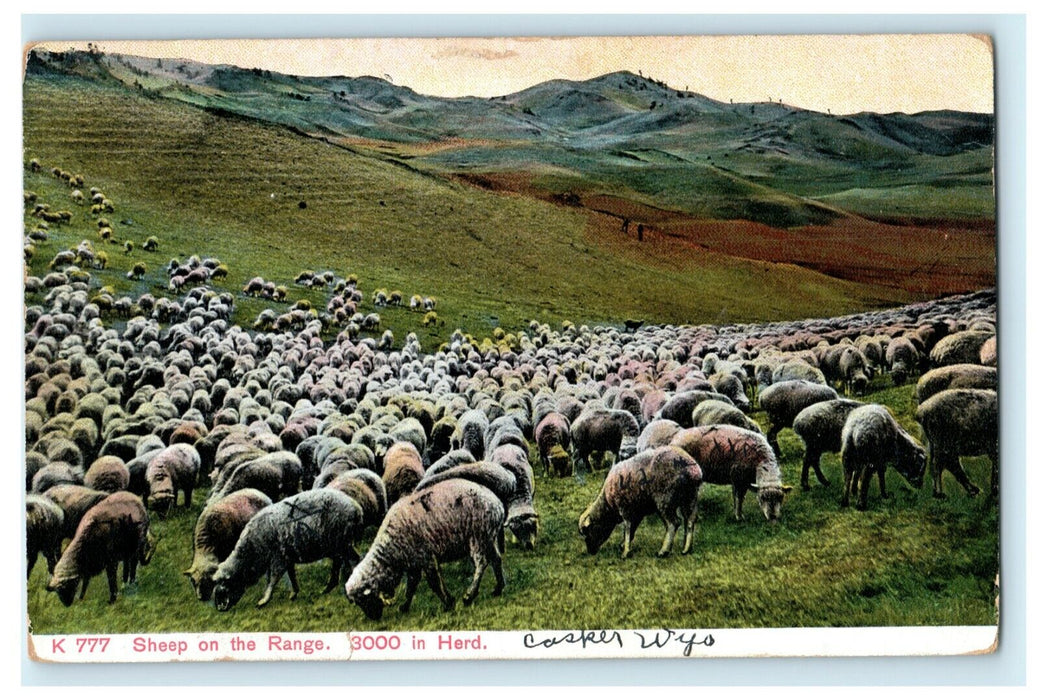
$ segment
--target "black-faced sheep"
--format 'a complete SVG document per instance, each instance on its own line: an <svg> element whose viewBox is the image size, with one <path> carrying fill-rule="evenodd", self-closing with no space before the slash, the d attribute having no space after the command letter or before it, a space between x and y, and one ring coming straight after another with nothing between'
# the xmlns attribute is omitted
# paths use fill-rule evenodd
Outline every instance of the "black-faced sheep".
<svg viewBox="0 0 1040 700"><path fill-rule="evenodd" d="M622 558L630 556L632 539L638 526L646 516L656 512L668 526L658 557L664 557L670 554L679 525L684 527L683 555L691 551L697 512L699 490L703 477L697 462L681 449L673 446L664 446L637 455L614 465L608 473L603 486L597 497L579 518L579 533L584 537L588 554L596 554L618 523L623 523L624 533Z"/></svg>
<svg viewBox="0 0 1040 700"><path fill-rule="evenodd" d="M737 520L743 520L743 500L748 490L756 492L759 505L767 521L778 521L782 502L792 487L782 484L781 473L774 454L764 437L758 433L727 425L715 425L685 429L676 434L671 444L682 449L695 460L701 469L704 483L732 486L734 515Z"/></svg>
<svg viewBox="0 0 1040 700"><path fill-rule="evenodd" d="M492 595L500 595L505 584L498 541L504 524L505 510L500 499L485 487L464 479L448 479L402 499L391 507L366 555L348 579L345 590L348 599L359 606L369 619L380 620L385 606L392 603L392 597L402 578L407 578L405 598L400 609L408 611L423 574L447 611L454 607L454 599L445 588L439 565L469 557L475 566L473 580L463 597L464 604L470 604L476 597L483 574L490 563L497 581Z"/></svg>
<svg viewBox="0 0 1040 700"><path fill-rule="evenodd" d="M888 498L885 480L887 465L891 462L900 474L915 488L920 488L923 482L926 459L924 448L898 424L886 408L876 404L869 404L850 411L842 431L842 460L844 475L844 486L841 505L847 508L851 496L858 492L857 509L865 510L871 477L876 473L882 498Z"/></svg>
<svg viewBox="0 0 1040 700"><path fill-rule="evenodd" d="M782 429L790 427L798 413L812 404L838 398L837 392L829 386L802 380L790 380L773 383L759 394L760 407L769 415L770 428L767 434L769 444L777 455L781 455L777 438L778 434Z"/></svg>
<svg viewBox="0 0 1040 700"><path fill-rule="evenodd" d="M52 574L61 554L61 545L64 533L64 513L60 507L50 499L42 495L28 494L25 501L26 513L27 567L27 577L31 574L38 557L42 552L46 561L48 573Z"/></svg>
<svg viewBox="0 0 1040 700"><path fill-rule="evenodd" d="M192 564L183 573L188 579L198 599L205 602L210 599L214 584L212 579L219 566L232 552L244 527L253 516L262 509L273 503L268 496L254 489L244 489L235 492L207 506L200 515L194 527Z"/></svg>
<svg viewBox="0 0 1040 700"><path fill-rule="evenodd" d="M863 405L861 402L848 399L835 399L811 405L799 412L793 421L792 428L805 444L805 449L801 477L801 488L809 491L809 468L813 469L819 482L824 485L830 485L820 467L820 458L824 452L837 453L841 451L842 444L841 440L842 430L849 413Z"/></svg>
<svg viewBox="0 0 1040 700"><path fill-rule="evenodd" d="M915 393L919 404L923 403L936 394L943 390L963 388L998 390L998 375L995 367L988 367L977 364L953 364L934 369L921 376L918 380Z"/></svg>
<svg viewBox="0 0 1040 700"><path fill-rule="evenodd" d="M999 420L996 391L981 389L949 389L935 394L917 408L916 416L924 431L930 454L934 497L945 498L942 485L942 471L950 471L970 496L978 495L979 490L969 479L960 464L960 456L988 455L991 461L991 497L995 497L998 489L998 448Z"/></svg>
<svg viewBox="0 0 1040 700"><path fill-rule="evenodd" d="M256 583L266 572L268 579L266 589L256 607L262 607L270 601L275 585L287 573L293 590L289 599L295 599L299 591L295 568L297 563L307 563L327 558L332 560L331 577L323 592L330 592L338 583L342 574L347 575L359 558L355 548L363 531L363 514L358 504L342 492L332 489L319 489L303 492L262 509L247 522L231 554L218 568L213 577L213 597L217 610L226 611L235 605L248 587Z"/></svg>
<svg viewBox="0 0 1040 700"><path fill-rule="evenodd" d="M80 599L84 597L91 578L104 570L107 574L109 589L109 603L115 602L117 595L117 566L122 562L124 583L136 581L137 563L147 564L150 557L150 539L148 515L141 499L125 490L110 495L88 511L80 522L74 537L56 565L46 589L56 592L64 606L70 606L74 599L77 586L82 580Z"/></svg>

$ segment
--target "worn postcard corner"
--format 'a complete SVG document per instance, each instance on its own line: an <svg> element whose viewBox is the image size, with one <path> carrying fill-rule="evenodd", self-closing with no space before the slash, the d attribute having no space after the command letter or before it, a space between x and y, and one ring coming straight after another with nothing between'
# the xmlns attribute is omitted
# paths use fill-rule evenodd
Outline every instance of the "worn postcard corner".
<svg viewBox="0 0 1040 700"><path fill-rule="evenodd" d="M918 656L992 653L998 647L999 557L996 240L992 37L964 34L38 42L25 46L23 98L24 383L28 657L47 662Z"/></svg>

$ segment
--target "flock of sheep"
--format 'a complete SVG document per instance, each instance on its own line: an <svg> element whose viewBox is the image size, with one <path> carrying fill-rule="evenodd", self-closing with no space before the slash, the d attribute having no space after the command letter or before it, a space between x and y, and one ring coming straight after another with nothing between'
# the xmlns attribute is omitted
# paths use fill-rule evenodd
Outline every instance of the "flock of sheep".
<svg viewBox="0 0 1040 700"><path fill-rule="evenodd" d="M423 577L448 611L456 602L442 580L440 564L469 558L475 573L461 600L472 604L488 565L496 578L492 596L503 592L506 534L526 549L537 545L536 466L543 479L602 473L603 489L583 513L572 514L589 553L595 554L621 524L625 557L640 521L656 513L668 527L658 555L668 555L682 526L682 553L692 552L702 484L728 485L738 521L750 490L767 520L777 520L792 486L782 483L777 433L791 427L806 445L800 487L808 490L810 469L824 485L820 454L840 451L843 470L842 504L866 508L874 475L884 497L888 465L917 488L930 461L934 496L943 497L943 471L950 471L970 496L979 492L960 466L961 456L988 455L992 461L991 496L997 490L997 443L995 294L993 290L841 318L722 327L646 326L633 330L565 324L558 330L533 321L524 331L478 342L458 330L434 353L410 333L400 349L345 328L329 341L322 320L302 309L298 323L243 329L230 323L235 296L200 283L179 298L143 296L130 304L123 329L105 321L87 278L26 283L27 298L45 297L26 309L25 358L27 563L29 574L42 553L51 576L48 586L68 606L104 570L112 601L118 596L118 565L125 583L165 548L193 547L193 561L184 574L198 598L226 611L265 576L264 606L285 574L296 597L296 565L328 559L332 564L326 592L339 587L370 618L379 619L404 578L406 612ZM931 456L883 407L855 400L881 372L900 384L917 375L917 413ZM148 524L190 504L199 488L209 493L191 542L156 542ZM341 285L314 273L343 306L352 302L357 280ZM218 270L221 263L194 259L169 271ZM749 416L757 407L768 417L768 431ZM419 299L417 311L432 312L435 301ZM261 280L241 293L262 293L268 283ZM399 294L383 294L382 303L403 303ZM374 539L362 556L358 548L374 529Z"/></svg>

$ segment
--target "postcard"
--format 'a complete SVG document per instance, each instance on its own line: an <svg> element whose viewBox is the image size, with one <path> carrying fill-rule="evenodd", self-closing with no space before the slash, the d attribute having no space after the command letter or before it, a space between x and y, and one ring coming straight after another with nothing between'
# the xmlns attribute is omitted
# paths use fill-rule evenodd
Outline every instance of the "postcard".
<svg viewBox="0 0 1040 700"><path fill-rule="evenodd" d="M26 47L23 85L25 482L28 651L45 662L643 658L965 655L995 651L999 632L999 519L994 75L992 43L985 35L682 36L45 42Z"/></svg>

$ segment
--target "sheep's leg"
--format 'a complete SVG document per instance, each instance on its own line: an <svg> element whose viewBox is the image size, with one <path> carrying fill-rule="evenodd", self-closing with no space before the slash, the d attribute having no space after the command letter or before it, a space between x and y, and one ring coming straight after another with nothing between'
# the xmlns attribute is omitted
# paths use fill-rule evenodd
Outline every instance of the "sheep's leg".
<svg viewBox="0 0 1040 700"><path fill-rule="evenodd" d="M937 499L945 499L946 495L943 492L943 487L942 480L944 468L943 460L935 452L933 443L929 442L928 459L930 463L933 483L933 497Z"/></svg>
<svg viewBox="0 0 1040 700"><path fill-rule="evenodd" d="M81 601L85 597L90 580L90 576L82 578L83 580L79 598Z"/></svg>
<svg viewBox="0 0 1040 700"><path fill-rule="evenodd" d="M471 584L463 596L462 601L464 605L470 605L476 597L479 591L479 586L483 575L489 563L487 558L479 543L471 543L471 556L475 566L473 578Z"/></svg>
<svg viewBox="0 0 1040 700"><path fill-rule="evenodd" d="M419 569L408 569L405 574L406 585L405 596L400 609L403 612L408 612L422 577L422 571Z"/></svg>
<svg viewBox="0 0 1040 700"><path fill-rule="evenodd" d="M193 489L190 487L184 489L184 505L190 509L192 503Z"/></svg>
<svg viewBox="0 0 1040 700"><path fill-rule="evenodd" d="M496 597L501 595L504 589L505 583L505 579L502 564L501 552L498 550L491 550L488 555L492 569L496 579L496 583L495 587L492 591L491 595Z"/></svg>
<svg viewBox="0 0 1040 700"><path fill-rule="evenodd" d="M804 454L800 481L800 485L803 491L811 490L809 479L809 471L811 466L815 467L818 479L820 475L818 463L819 459L819 455L808 446ZM814 456L816 460L816 464L812 464Z"/></svg>
<svg viewBox="0 0 1040 700"><path fill-rule="evenodd" d="M947 456L948 462L946 469L951 472L967 493L969 497L976 497L981 490L972 483L960 463L959 456L953 455L952 458Z"/></svg>
<svg viewBox="0 0 1040 700"><path fill-rule="evenodd" d="M295 600L298 595L300 589L294 564L287 564L286 570L291 588L291 592L289 598L291 600Z"/></svg>
<svg viewBox="0 0 1040 700"><path fill-rule="evenodd" d="M115 602L117 598L118 586L118 561L112 561L106 564L106 572L109 589L109 605Z"/></svg>
<svg viewBox="0 0 1040 700"><path fill-rule="evenodd" d="M879 468L877 472L879 487L881 494L881 498L885 499L889 498L891 494L887 491L885 479L887 468L883 463Z"/></svg>
<svg viewBox="0 0 1040 700"><path fill-rule="evenodd" d="M273 564L268 573L268 581L263 595L256 605L258 609L268 604L272 596L275 586L284 572L280 564Z"/></svg>
<svg viewBox="0 0 1040 700"><path fill-rule="evenodd" d="M860 479L857 509L862 511L867 509L867 498L871 479L875 470L874 465L868 465L862 472Z"/></svg>
<svg viewBox="0 0 1040 700"><path fill-rule="evenodd" d="M624 536L622 554L622 558L628 558L631 554L631 545L636 530L642 519L635 519L631 520L623 520Z"/></svg>
<svg viewBox="0 0 1040 700"><path fill-rule="evenodd" d="M746 487L741 487L735 484L734 483L733 490L734 512L735 518L738 522L743 520L743 502L747 491Z"/></svg>
<svg viewBox="0 0 1040 700"><path fill-rule="evenodd" d="M667 528L665 537L661 549L656 556L660 557L665 557L669 556L672 548L678 527L678 523L674 512L667 521Z"/></svg>
<svg viewBox="0 0 1040 700"><path fill-rule="evenodd" d="M343 566L343 559L339 558L332 558L332 568L329 581L323 590L323 594L326 594L333 590L338 585L340 578L340 571Z"/></svg>
<svg viewBox="0 0 1040 700"><path fill-rule="evenodd" d="M692 549L698 510L698 502L695 500L686 514L684 525L684 541L682 554L689 554Z"/></svg>
<svg viewBox="0 0 1040 700"><path fill-rule="evenodd" d="M30 550L28 555L27 580L31 575L31 573L39 554L37 551ZM51 555L47 553L47 564L49 573L53 573L53 566L51 563Z"/></svg>
<svg viewBox="0 0 1040 700"><path fill-rule="evenodd" d="M844 466L844 483L843 494L841 502L841 507L848 507L850 500L850 495L852 495L858 476L856 468L851 465Z"/></svg>
<svg viewBox="0 0 1040 700"><path fill-rule="evenodd" d="M781 428L777 425L771 425L770 429L767 434L767 439L768 443L773 450L778 460L781 456L778 440L778 434Z"/></svg>
<svg viewBox="0 0 1040 700"><path fill-rule="evenodd" d="M454 599L447 591L442 578L437 560L434 558L426 571L427 580L431 588L442 602L444 611L447 612L452 610L454 606Z"/></svg>

